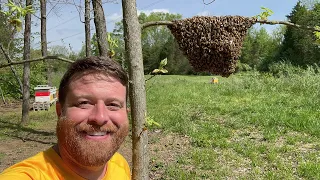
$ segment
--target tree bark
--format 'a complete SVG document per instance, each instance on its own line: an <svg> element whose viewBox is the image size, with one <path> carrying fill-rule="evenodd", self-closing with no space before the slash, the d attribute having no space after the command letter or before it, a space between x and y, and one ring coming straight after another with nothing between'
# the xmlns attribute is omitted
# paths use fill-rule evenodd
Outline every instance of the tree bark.
<svg viewBox="0 0 320 180"><path fill-rule="evenodd" d="M93 9L94 13L94 21L96 29L96 34L97 40L100 56L102 56L107 57L109 53L108 54L109 46L107 40L107 35L106 22L102 5L102 1L100 0L92 0Z"/></svg>
<svg viewBox="0 0 320 180"><path fill-rule="evenodd" d="M41 18L41 49L42 55L43 57L47 56L47 44L46 27L47 23L46 18L46 0L40 0L40 4ZM49 86L52 86L52 72L51 63L50 65L49 61L45 61L46 65L46 69L47 75L46 77L47 83Z"/></svg>
<svg viewBox="0 0 320 180"><path fill-rule="evenodd" d="M28 123L29 119L29 109L30 89L30 64L31 63L28 62L24 63L23 76L23 95L22 110L22 114L21 125L25 125ZM31 15L29 12L25 17L25 22L24 41L24 51L23 56L25 60L29 60L30 58L30 44L31 24ZM32 5L32 0L26 0L26 6L31 5Z"/></svg>
<svg viewBox="0 0 320 180"><path fill-rule="evenodd" d="M145 127L146 119L146 102L145 81L143 68L143 64L141 40L141 28L138 19L137 11L136 6L136 0L122 0L123 12L123 20L124 34L126 54L126 58L129 63L129 77L130 81L129 86L130 91L129 93L131 106L132 128L132 137L133 153L132 158L133 162L132 179L135 180L144 180L149 179L148 174L148 163L149 161L147 145L148 143L148 139L147 128Z"/></svg>
<svg viewBox="0 0 320 180"><path fill-rule="evenodd" d="M91 40L90 23L90 0L85 0L85 43L86 53L86 57L89 57L91 54Z"/></svg>
<svg viewBox="0 0 320 180"><path fill-rule="evenodd" d="M1 86L0 88L0 91L2 100L4 104L7 104L4 97Z"/></svg>

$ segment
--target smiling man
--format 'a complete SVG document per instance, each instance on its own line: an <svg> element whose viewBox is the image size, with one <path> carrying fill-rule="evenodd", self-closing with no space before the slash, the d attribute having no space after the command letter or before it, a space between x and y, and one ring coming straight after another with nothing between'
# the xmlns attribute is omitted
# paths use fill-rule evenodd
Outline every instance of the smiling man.
<svg viewBox="0 0 320 180"><path fill-rule="evenodd" d="M57 114L59 118L57 124L56 131L58 140L58 144L45 151L12 166L7 169L0 175L0 179L94 179L115 180L130 179L130 169L127 162L122 155L116 152L127 136L129 128L126 104L126 96L128 79L126 73L119 64L112 60L107 58L95 57L90 57L73 62L61 80L59 90L59 102L57 105Z"/></svg>

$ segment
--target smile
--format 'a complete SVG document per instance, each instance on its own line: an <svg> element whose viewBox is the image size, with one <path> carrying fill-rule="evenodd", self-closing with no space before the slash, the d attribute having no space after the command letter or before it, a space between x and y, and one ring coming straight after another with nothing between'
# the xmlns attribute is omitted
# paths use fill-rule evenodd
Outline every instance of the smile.
<svg viewBox="0 0 320 180"><path fill-rule="evenodd" d="M107 132L103 132L99 131L100 132L94 131L96 132L87 132L87 135L92 136L103 136L107 135Z"/></svg>

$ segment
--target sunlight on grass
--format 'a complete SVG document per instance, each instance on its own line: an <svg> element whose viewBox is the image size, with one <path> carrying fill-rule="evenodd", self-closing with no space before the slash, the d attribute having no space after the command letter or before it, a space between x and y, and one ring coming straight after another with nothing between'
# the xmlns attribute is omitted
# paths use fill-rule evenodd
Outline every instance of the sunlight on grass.
<svg viewBox="0 0 320 180"><path fill-rule="evenodd" d="M301 144L310 143L315 147L319 147L320 129L319 119L320 87L319 76L299 76L275 78L269 75L262 75L258 73L237 74L228 78L219 78L219 84L209 84L211 76L158 76L147 82L148 114L152 116L155 121L161 124L164 130L188 135L191 139L192 147L186 156L178 158L178 162L169 166L166 170L167 177L179 177L178 179L203 179L234 177L242 179L295 179L302 177L315 178L319 177L315 170L320 167L318 162L306 164L297 168L296 164L300 164L300 159L308 157L313 153L313 148L300 149ZM217 154L216 149L233 154L225 153ZM236 163L223 166L230 161ZM228 160L219 162L220 158ZM316 156L320 158L319 152Z"/></svg>

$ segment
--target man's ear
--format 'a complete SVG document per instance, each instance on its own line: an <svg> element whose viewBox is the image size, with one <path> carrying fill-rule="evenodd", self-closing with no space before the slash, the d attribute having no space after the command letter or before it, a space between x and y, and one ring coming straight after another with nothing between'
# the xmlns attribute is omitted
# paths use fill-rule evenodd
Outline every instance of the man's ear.
<svg viewBox="0 0 320 180"><path fill-rule="evenodd" d="M131 112L131 108L129 106L127 109L126 107L127 113L129 113Z"/></svg>
<svg viewBox="0 0 320 180"><path fill-rule="evenodd" d="M61 111L61 106L60 102L57 101L56 104L56 113L58 117L60 117L62 112Z"/></svg>

